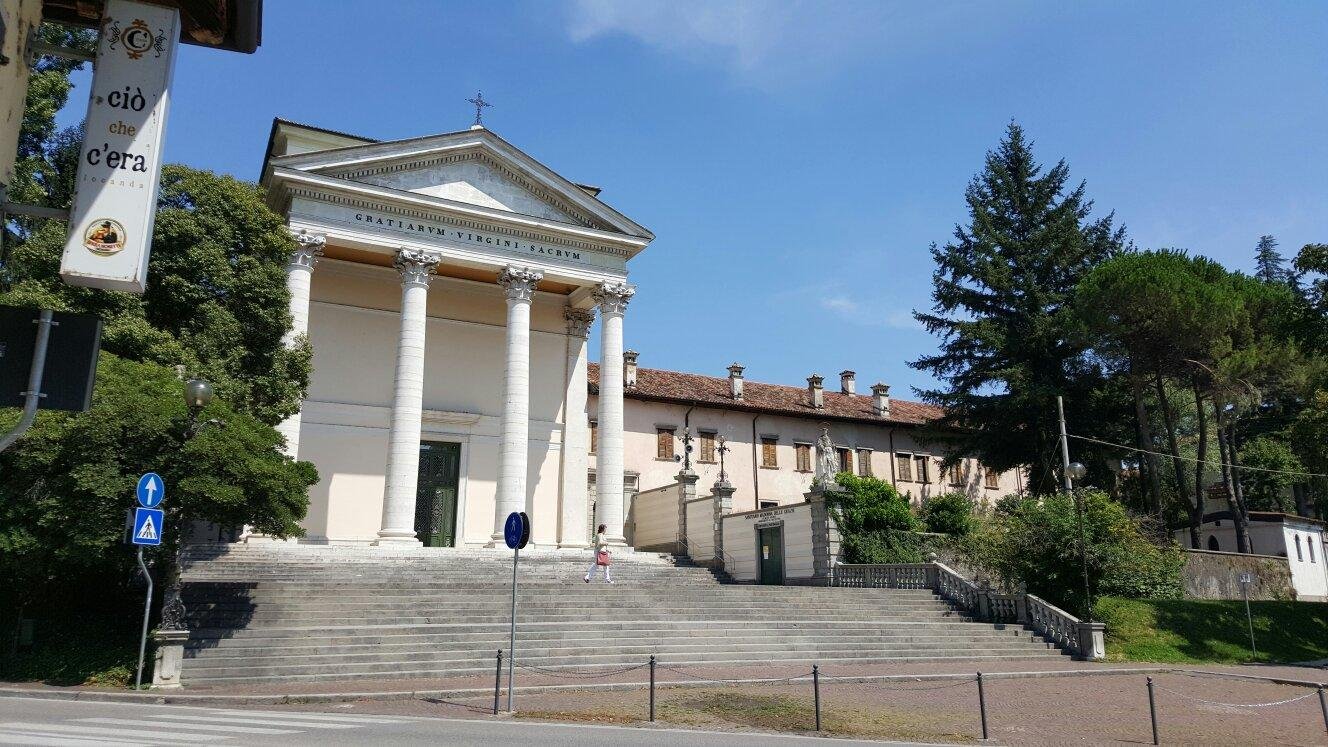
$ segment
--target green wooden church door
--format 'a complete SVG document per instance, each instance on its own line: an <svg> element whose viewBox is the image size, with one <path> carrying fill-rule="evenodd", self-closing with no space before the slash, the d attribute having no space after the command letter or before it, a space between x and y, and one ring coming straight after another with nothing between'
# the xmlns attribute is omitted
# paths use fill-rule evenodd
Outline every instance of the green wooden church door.
<svg viewBox="0 0 1328 747"><path fill-rule="evenodd" d="M456 543L457 504L459 480L460 443L421 441L417 493L415 528L419 540L427 547L453 547Z"/></svg>

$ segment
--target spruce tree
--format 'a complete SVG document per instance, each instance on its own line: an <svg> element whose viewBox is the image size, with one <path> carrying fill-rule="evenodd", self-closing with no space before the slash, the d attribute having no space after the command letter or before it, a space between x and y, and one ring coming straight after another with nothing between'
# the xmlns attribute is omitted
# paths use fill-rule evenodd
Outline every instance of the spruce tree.
<svg viewBox="0 0 1328 747"><path fill-rule="evenodd" d="M939 351L909 364L938 378L944 386L919 392L925 400L947 411L938 425L957 430L944 439L953 454L972 455L994 470L1029 467L1031 489L1050 492L1058 487L1059 455L1055 396L1064 396L1068 419L1083 433L1105 422L1128 422L1128 414L1101 412L1099 393L1108 383L1090 355L1071 308L1075 285L1096 264L1124 248L1124 228L1113 227L1113 215L1090 220L1091 206L1082 183L1068 191L1069 169L1063 161L1043 172L1021 127L1011 122L999 146L986 155L985 169L971 180L965 195L970 210L970 226L956 226L952 242L930 248L936 263L932 312L914 312L930 333L943 337Z"/></svg>

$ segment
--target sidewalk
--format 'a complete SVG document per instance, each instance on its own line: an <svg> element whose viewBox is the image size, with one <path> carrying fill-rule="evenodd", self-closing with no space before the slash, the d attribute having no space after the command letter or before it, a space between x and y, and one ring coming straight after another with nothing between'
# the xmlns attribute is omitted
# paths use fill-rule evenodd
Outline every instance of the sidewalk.
<svg viewBox="0 0 1328 747"><path fill-rule="evenodd" d="M0 683L0 696L19 696L193 704L264 704L374 701L450 697L493 697L494 675L422 679L358 679L333 681L195 686L172 690L136 692L128 689L84 686L62 687L33 683ZM989 680L1010 679L1145 675L1175 671L1303 684L1328 682L1328 669L1287 666L1215 666L1077 662L1067 658L1030 661L979 662L968 660L923 663L836 665L823 667L819 673L828 682L847 678L865 681L970 681L978 670ZM647 687L649 680L648 664L643 662L635 667L582 671L516 670L517 692L527 693L575 690L632 690ZM781 664L776 666L673 666L663 661L657 664L656 680L659 685L703 686L721 681L737 681L755 685L810 681L810 666ZM504 661L502 687L505 693L507 665Z"/></svg>

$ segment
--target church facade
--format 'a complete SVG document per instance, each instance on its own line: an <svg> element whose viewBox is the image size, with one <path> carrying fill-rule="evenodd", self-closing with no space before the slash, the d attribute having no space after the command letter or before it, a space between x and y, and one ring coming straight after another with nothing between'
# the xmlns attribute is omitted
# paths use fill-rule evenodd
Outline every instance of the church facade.
<svg viewBox="0 0 1328 747"><path fill-rule="evenodd" d="M937 412L917 403L891 400L883 384L859 396L847 371L838 392L823 392L816 376L805 389L747 382L736 364L725 378L637 368L636 353L624 349L624 325L635 290L626 265L654 239L649 231L598 199L599 189L569 181L481 126L458 132L385 143L277 119L260 177L272 207L284 216L298 244L287 269L293 327L287 343L312 345L314 374L300 412L280 425L290 455L315 463L321 480L311 491L304 542L323 544L468 547L502 544L502 523L512 510L532 516L532 542L538 547L584 547L595 523L605 523L612 542L629 541L631 495L674 481L690 443L693 467L706 482L725 460L738 511L801 500L811 480L811 447L823 422L829 423L845 469L890 480L918 502L937 492L960 489L980 500L1019 491L1018 475L988 476L977 465L945 473L919 436ZM598 334L602 360L592 364L586 351L590 334Z"/></svg>

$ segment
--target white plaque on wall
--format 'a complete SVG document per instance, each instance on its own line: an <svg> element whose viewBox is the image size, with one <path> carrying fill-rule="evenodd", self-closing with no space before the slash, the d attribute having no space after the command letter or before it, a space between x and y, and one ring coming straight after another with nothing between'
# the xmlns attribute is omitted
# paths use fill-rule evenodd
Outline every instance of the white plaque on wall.
<svg viewBox="0 0 1328 747"><path fill-rule="evenodd" d="M61 263L61 276L68 284L143 293L154 221L170 85L179 34L179 10L127 0L108 0L105 4L73 204L70 217L70 230Z"/></svg>

